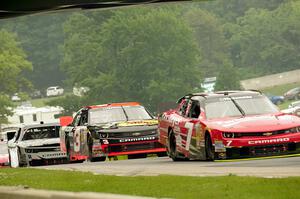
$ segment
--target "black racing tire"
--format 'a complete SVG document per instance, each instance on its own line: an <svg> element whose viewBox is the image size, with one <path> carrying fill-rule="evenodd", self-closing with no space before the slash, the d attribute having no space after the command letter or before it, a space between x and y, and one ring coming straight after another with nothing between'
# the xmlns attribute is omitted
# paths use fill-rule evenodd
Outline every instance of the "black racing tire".
<svg viewBox="0 0 300 199"><path fill-rule="evenodd" d="M93 141L92 137L88 136L88 140L87 144L88 144L89 155L88 160L91 162L97 162L104 161L106 160L106 156L98 157L93 157L92 149L93 147Z"/></svg>
<svg viewBox="0 0 300 199"><path fill-rule="evenodd" d="M209 134L208 133L205 137L205 148L206 156L206 160L213 161L215 160L215 155L214 146L213 146L211 138Z"/></svg>
<svg viewBox="0 0 300 199"><path fill-rule="evenodd" d="M27 167L31 165L26 165L28 164L24 162L24 159L22 163L21 154L21 150L18 146L18 155L19 163L19 167Z"/></svg>
<svg viewBox="0 0 300 199"><path fill-rule="evenodd" d="M176 142L176 138L172 129L169 133L168 140L168 153L170 158L174 161L184 161L189 159L182 157L181 158L179 152L177 150Z"/></svg>

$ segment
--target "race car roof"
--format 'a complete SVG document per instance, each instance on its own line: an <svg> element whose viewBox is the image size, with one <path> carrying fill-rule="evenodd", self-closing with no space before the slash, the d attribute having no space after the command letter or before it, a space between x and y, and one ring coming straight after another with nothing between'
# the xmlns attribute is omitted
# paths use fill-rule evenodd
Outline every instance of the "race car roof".
<svg viewBox="0 0 300 199"><path fill-rule="evenodd" d="M141 104L137 102L124 102L122 103L112 103L108 104L96 105L88 106L85 108L92 109L102 108L113 107L128 106L140 106Z"/></svg>
<svg viewBox="0 0 300 199"><path fill-rule="evenodd" d="M212 93L194 93L188 94L180 98L177 102L178 103L180 103L182 99L189 99L193 97L200 96L198 97L208 98L212 98L228 96L233 96L250 95L261 95L262 93L260 91L256 90L248 90L244 91L238 90L234 90L230 91L219 91Z"/></svg>

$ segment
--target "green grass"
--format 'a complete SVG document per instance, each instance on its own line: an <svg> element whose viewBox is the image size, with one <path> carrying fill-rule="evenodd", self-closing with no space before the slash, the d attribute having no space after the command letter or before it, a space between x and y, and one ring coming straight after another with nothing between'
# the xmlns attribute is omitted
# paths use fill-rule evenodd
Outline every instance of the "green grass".
<svg viewBox="0 0 300 199"><path fill-rule="evenodd" d="M189 198L208 198L213 199L215 198L264 199L300 198L300 177L280 178L272 178L240 177L232 175L221 177L201 177L169 176L165 175L157 176L144 176L128 177L118 176L96 175L89 173L70 171L56 171L37 169L24 168L14 169L0 169L0 185L16 186L19 185L27 186L31 188L55 190L73 191L78 192L82 191L112 193L132 195L157 197L180 198L186 199Z"/></svg>
<svg viewBox="0 0 300 199"><path fill-rule="evenodd" d="M58 96L54 97L50 97L40 98L28 100L29 101L30 101L33 107L42 107L47 106L46 103L54 99L56 99L61 97L63 96ZM16 106L21 104L21 102L14 102Z"/></svg>
<svg viewBox="0 0 300 199"><path fill-rule="evenodd" d="M275 95L282 95L289 90L296 87L300 87L300 82L295 83L287 84L271 87L261 90L263 91L261 92L268 93Z"/></svg>
<svg viewBox="0 0 300 199"><path fill-rule="evenodd" d="M37 107L41 107L46 106L46 102L48 102L54 99L60 98L62 96L58 96L56 97L43 98L35 99L30 100L30 101L32 105L32 106Z"/></svg>
<svg viewBox="0 0 300 199"><path fill-rule="evenodd" d="M292 101L286 100L288 101L284 101L281 105L280 103L278 106L281 110L283 109L287 109L290 103L295 102L293 101L298 101L296 100L290 100Z"/></svg>
<svg viewBox="0 0 300 199"><path fill-rule="evenodd" d="M300 82L298 82L296 83L287 84L271 87L267 88L262 90L263 93L268 94L283 96L284 93L291 89L296 87L300 87ZM285 109L289 107L287 106L294 101L297 101L295 100L290 100L292 101L287 100L285 102L277 106L281 109Z"/></svg>

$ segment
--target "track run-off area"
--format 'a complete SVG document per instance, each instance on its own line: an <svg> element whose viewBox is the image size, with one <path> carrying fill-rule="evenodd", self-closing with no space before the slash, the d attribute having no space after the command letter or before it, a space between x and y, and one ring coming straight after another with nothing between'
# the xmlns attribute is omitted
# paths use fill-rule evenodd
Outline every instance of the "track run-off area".
<svg viewBox="0 0 300 199"><path fill-rule="evenodd" d="M67 164L45 166L33 167L33 168L57 170L65 170L89 172L96 174L126 176L145 176L168 175L197 176L224 176L228 175L264 177L268 178L279 177L300 176L300 155L294 155L292 156L283 156L263 158L245 159L232 160L216 161L212 162L208 161L189 161L173 162L169 157L153 157L141 159L111 161L99 162L90 162Z"/></svg>

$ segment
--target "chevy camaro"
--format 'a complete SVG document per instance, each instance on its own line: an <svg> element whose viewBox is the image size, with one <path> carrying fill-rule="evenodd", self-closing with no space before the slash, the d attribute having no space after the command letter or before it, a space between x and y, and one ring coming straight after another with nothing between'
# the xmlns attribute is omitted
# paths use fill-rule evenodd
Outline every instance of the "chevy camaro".
<svg viewBox="0 0 300 199"><path fill-rule="evenodd" d="M166 146L169 155L174 161L179 160L195 159L202 160L209 160L244 157L265 156L295 153L299 152L300 144L300 118L294 115L282 113L278 109L267 97L258 91L226 91L209 94L202 93L190 94L183 97L178 101L179 105L176 109L167 111L159 116L159 141Z"/></svg>
<svg viewBox="0 0 300 199"><path fill-rule="evenodd" d="M158 141L157 127L158 121L142 106L136 102L130 102L126 103L117 103L89 106L85 107L78 111L71 124L66 127L62 127L60 135L61 139L61 144L62 150L66 152L70 161L81 161L88 159L91 161L104 161L108 157L113 157L121 155L128 155L128 158L145 157L150 153L154 153L160 156L165 154L166 150Z"/></svg>
<svg viewBox="0 0 300 199"><path fill-rule="evenodd" d="M60 144L59 133L60 125L57 123L51 123L47 124L42 124L22 125L16 129L15 135L12 139L8 141L8 147L10 163L11 167L27 166L43 164L52 164L62 162L64 162L66 158L66 154L60 151Z"/></svg>

